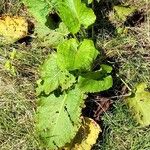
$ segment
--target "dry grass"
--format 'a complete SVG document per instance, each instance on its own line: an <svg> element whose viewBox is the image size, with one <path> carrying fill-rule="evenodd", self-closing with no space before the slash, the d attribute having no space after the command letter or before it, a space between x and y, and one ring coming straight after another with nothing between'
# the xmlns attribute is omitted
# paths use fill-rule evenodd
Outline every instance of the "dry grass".
<svg viewBox="0 0 150 150"><path fill-rule="evenodd" d="M37 150L44 149L39 145L38 138L35 133L34 124L34 117L36 105L36 99L35 92L36 80L38 77L38 68L39 64L41 64L43 60L46 55L45 54L48 50L45 48L41 48L38 42L34 38L31 44L27 45L24 43L18 43L11 45L0 46L0 150ZM23 6L20 2L20 0L0 0L0 15L18 15L28 17L25 10ZM11 61L12 66L14 66L16 71L16 75L14 76L11 71L5 68L5 63L7 60ZM10 59L10 54L13 50L14 48L17 53L13 60Z"/></svg>
<svg viewBox="0 0 150 150"><path fill-rule="evenodd" d="M20 45L6 46L0 48L1 49L0 60L1 58L0 65L0 130L0 150L36 150L40 149L39 143L36 136L34 128L34 116L36 105L35 86L37 75L38 65L41 63L43 55L42 53L42 49L35 47L26 46L24 44ZM12 65L16 66L17 74L16 76L12 75L11 72L7 71L4 66L6 59L9 60L9 54L12 48L17 47L16 49L18 54L18 59L17 57L13 60Z"/></svg>
<svg viewBox="0 0 150 150"><path fill-rule="evenodd" d="M26 46L25 44L17 44L0 47L0 150L45 150L40 145L34 129L34 116L36 105L36 99L35 92L36 80L38 77L38 67L41 63L46 55L44 54L49 51L48 48L41 48L37 42L33 40L30 45ZM107 31L98 37L97 38L97 45L105 50L107 58L111 57L115 61L111 61L112 65L119 64L118 75L131 89L138 82L143 82L150 83L150 10L150 4L148 0L132 1L134 0L125 0L131 4L135 3L139 10L144 9L144 13L146 17L145 21L134 27L128 27L128 35L112 37ZM113 112L108 114L104 118L104 126L107 127L103 135L104 139L96 149L111 150L150 150L150 132L149 128L143 129L138 128L132 118L128 111L122 103L117 103ZM19 0L0 0L0 14L6 14L26 16L26 13L22 5ZM12 61L12 64L16 69L18 75L14 76L4 68L5 60L9 60L9 53L15 48L17 51L17 57Z"/></svg>
<svg viewBox="0 0 150 150"><path fill-rule="evenodd" d="M106 58L110 58L112 61L109 63L119 66L118 74L125 83L129 85L129 87L134 88L134 85L140 82L145 82L150 85L150 31L150 23L149 25L150 17L150 2L141 0L140 1L130 0L126 0L129 4L137 7L138 12L141 12L141 16L138 17L135 21L135 25L133 26L127 26L125 27L127 32L124 33L120 35L112 35L112 33L105 31L102 36L102 34L99 34L97 38L97 45L104 50L106 54ZM124 26L121 26L115 23L114 25L116 29L120 27L124 28ZM138 21L142 18L144 18L140 21ZM115 21L111 23L113 24ZM132 5L135 4L136 2L136 5Z"/></svg>
<svg viewBox="0 0 150 150"><path fill-rule="evenodd" d="M147 83L150 87L150 22L149 24L150 18L150 1L146 0L139 0L141 1L133 0L125 0L129 4L137 7L139 12L142 11L145 19L141 22L134 26L130 26L126 27L129 33L113 36L106 32L105 31L106 35L102 36L98 36L98 46L105 50L107 58L110 58L110 62L115 66L119 66L118 70L116 71L118 75L118 79L122 80L122 83L126 88L128 92L135 87L135 84L142 82ZM150 127L144 128L140 128L134 120L129 110L124 103L118 96L118 100L113 105L113 109L105 114L103 118L103 126L104 124L103 134L99 143L94 150L100 149L101 150L150 150Z"/></svg>

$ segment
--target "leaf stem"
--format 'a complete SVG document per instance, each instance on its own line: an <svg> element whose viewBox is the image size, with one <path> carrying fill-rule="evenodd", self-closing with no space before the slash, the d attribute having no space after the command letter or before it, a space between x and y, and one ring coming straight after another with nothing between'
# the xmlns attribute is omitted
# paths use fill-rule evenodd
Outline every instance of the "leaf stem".
<svg viewBox="0 0 150 150"><path fill-rule="evenodd" d="M131 93L132 90L124 80L117 74L115 75L120 78L120 79Z"/></svg>
<svg viewBox="0 0 150 150"><path fill-rule="evenodd" d="M79 43L79 41L76 35L74 34L71 35L74 37Z"/></svg>

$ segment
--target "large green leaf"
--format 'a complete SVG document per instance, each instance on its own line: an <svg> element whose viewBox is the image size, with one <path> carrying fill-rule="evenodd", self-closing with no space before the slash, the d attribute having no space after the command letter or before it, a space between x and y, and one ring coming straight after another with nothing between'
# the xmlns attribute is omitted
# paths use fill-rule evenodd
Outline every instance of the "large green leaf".
<svg viewBox="0 0 150 150"><path fill-rule="evenodd" d="M75 82L75 77L66 70L62 71L58 68L57 63L56 61L57 57L55 53L52 53L48 58L41 67L40 70L41 79L38 82L37 92L38 96L41 92L45 92L45 94L48 94L56 89L60 86L62 87L62 90L67 89Z"/></svg>
<svg viewBox="0 0 150 150"><path fill-rule="evenodd" d="M57 47L57 45L65 40L64 37L69 34L68 28L67 28L65 24L61 22L59 25L59 27L57 28L54 25L54 23L49 16L50 12L51 14L53 10L53 3L51 1L45 0L22 0L26 6L27 6L28 10L35 19L37 22L35 24L35 32L40 40L42 46L46 46ZM52 29L56 28L55 30Z"/></svg>
<svg viewBox="0 0 150 150"><path fill-rule="evenodd" d="M95 22L96 17L92 9L88 8L85 3L82 3L81 0L56 0L55 3L55 7L59 14L62 20L68 28L70 32L75 33L77 33L80 29L81 25L82 25L86 28Z"/></svg>
<svg viewBox="0 0 150 150"><path fill-rule="evenodd" d="M83 106L84 100L83 101L84 96L79 89L72 89L74 90L70 90L68 93L58 96L60 97L57 97L53 94L47 97L41 97L39 101L39 105L37 109L36 120L36 127L41 139L49 149L53 149L51 150L57 149L63 146L67 143L70 143L71 141L75 136L77 132L80 127L81 119L80 120L81 110Z"/></svg>
<svg viewBox="0 0 150 150"><path fill-rule="evenodd" d="M67 28L63 22L62 21L59 25L59 27L54 30L49 29L49 30L46 35L43 35L44 32L40 29L42 28L37 28L38 37L39 37L41 44L41 46L47 46L55 48L57 48L58 45L67 39L67 34L68 36L69 32Z"/></svg>
<svg viewBox="0 0 150 150"><path fill-rule="evenodd" d="M37 26L41 29L38 30L42 32L41 33L42 35L48 33L49 33L49 29L46 25L48 15L52 10L52 3L51 3L46 0L22 0L23 2L27 7L29 11L36 20L37 22L38 20L38 22Z"/></svg>
<svg viewBox="0 0 150 150"><path fill-rule="evenodd" d="M77 70L75 69L84 70L90 70L92 64L94 59L95 59L98 54L98 52L95 47L93 41L85 39L83 42L79 43L74 39L70 39L62 43L58 46L57 53L57 60L58 66L59 66L61 70L66 70L64 69L71 70Z"/></svg>
<svg viewBox="0 0 150 150"><path fill-rule="evenodd" d="M140 84L136 87L137 89L134 96L129 97L127 100L127 102L135 117L137 121L137 122L141 124L141 126L146 126L150 125L150 92L145 90L147 89L147 87L145 83L142 83Z"/></svg>
<svg viewBox="0 0 150 150"><path fill-rule="evenodd" d="M80 90L86 93L91 93L103 91L109 89L111 87L112 87L113 82L112 77L111 75L107 75L107 72L106 72L102 70L103 71L99 71L87 73L79 77L78 82L78 86Z"/></svg>

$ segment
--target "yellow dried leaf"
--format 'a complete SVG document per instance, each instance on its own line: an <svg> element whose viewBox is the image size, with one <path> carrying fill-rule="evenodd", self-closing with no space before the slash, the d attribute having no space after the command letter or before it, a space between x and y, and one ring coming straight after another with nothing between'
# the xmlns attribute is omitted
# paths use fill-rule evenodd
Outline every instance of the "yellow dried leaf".
<svg viewBox="0 0 150 150"><path fill-rule="evenodd" d="M95 144L99 134L101 132L101 128L100 127L93 119L86 117L85 116L83 123L72 143L73 144L71 144L66 148L64 149L67 150L91 150L92 146Z"/></svg>
<svg viewBox="0 0 150 150"><path fill-rule="evenodd" d="M15 42L20 39L26 36L28 31L28 24L26 20L22 17L18 17L16 16L12 17L8 16L2 16L4 17L0 17L0 45L3 44L9 44Z"/></svg>

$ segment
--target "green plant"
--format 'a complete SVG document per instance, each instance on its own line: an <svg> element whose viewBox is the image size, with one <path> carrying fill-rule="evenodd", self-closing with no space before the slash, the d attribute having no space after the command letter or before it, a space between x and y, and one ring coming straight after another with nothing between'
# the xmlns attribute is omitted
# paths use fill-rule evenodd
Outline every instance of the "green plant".
<svg viewBox="0 0 150 150"><path fill-rule="evenodd" d="M40 0L36 1L30 0L23 0L28 7L30 11L38 22L36 29L37 35L46 39L46 43L56 48L58 52L52 52L48 57L40 68L40 75L41 77L38 81L37 93L39 97L38 102L38 106L36 114L36 128L41 139L45 145L51 149L57 149L63 147L72 141L81 126L81 122L82 120L80 116L82 115L81 111L84 106L84 102L87 93L91 93L103 91L109 89L112 85L112 78L110 74L112 70L111 67L103 64L99 64L100 66L98 70L94 71L92 70L92 66L94 61L99 54L99 51L95 48L94 43L92 40L85 38L84 33L86 28L93 24L96 18L92 9L87 7L85 3L80 0L60 0L44 1ZM61 18L59 26L54 30L52 30L53 21L48 16L49 12L52 13L56 12L59 16ZM70 39L65 37L70 33ZM78 34L82 35L78 38ZM36 3L37 7L34 7ZM36 12L34 8L37 8Z"/></svg>
<svg viewBox="0 0 150 150"><path fill-rule="evenodd" d="M4 63L4 68L8 71L13 75L16 76L16 69L13 65L13 63L12 63L15 57L16 57L16 52L17 54L16 49L13 49L12 53L11 51L10 54L10 58L6 60L5 65Z"/></svg>

